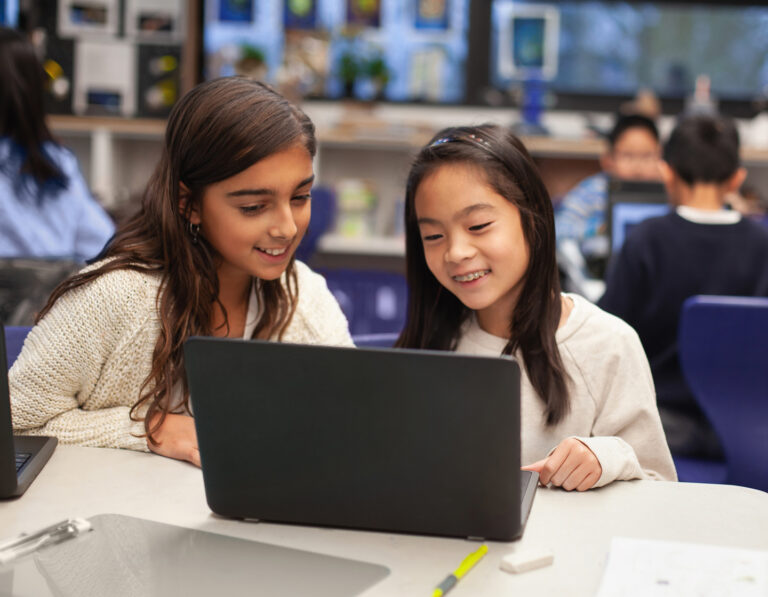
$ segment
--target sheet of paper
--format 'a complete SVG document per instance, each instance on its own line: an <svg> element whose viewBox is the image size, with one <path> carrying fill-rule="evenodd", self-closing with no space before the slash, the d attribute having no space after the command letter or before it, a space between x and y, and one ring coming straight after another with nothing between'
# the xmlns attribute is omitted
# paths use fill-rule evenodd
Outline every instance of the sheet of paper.
<svg viewBox="0 0 768 597"><path fill-rule="evenodd" d="M765 597L768 593L768 551L751 550L698 544L615 537L612 542L598 597Z"/></svg>

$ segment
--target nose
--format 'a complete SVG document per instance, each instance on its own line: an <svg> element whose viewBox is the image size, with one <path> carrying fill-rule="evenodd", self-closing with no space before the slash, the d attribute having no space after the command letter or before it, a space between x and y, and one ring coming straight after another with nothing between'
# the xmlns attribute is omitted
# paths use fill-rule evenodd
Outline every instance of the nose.
<svg viewBox="0 0 768 597"><path fill-rule="evenodd" d="M448 238L448 248L444 257L446 262L451 263L459 263L462 261L473 258L476 254L476 250L469 238L464 235L455 235Z"/></svg>
<svg viewBox="0 0 768 597"><path fill-rule="evenodd" d="M270 236L277 239L292 239L296 236L298 229L293 212L290 205L280 206L280 207L274 211L274 218L269 229Z"/></svg>

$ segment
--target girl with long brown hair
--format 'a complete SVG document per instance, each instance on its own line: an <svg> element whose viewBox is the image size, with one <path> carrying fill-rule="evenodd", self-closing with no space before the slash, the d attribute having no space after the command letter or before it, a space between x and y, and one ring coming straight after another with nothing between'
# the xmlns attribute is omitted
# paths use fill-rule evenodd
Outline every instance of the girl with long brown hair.
<svg viewBox="0 0 768 597"><path fill-rule="evenodd" d="M162 156L147 186L139 212L120 227L101 260L62 283L52 294L9 374L15 430L21 433L55 435L64 443L147 450L200 464L184 371L183 342L193 334L352 346L346 320L322 278L294 259L294 252L308 226L315 146L314 126L303 112L263 84L243 78L222 78L198 85L178 102L169 117Z"/></svg>
<svg viewBox="0 0 768 597"><path fill-rule="evenodd" d="M675 479L675 471L661 428L648 364L636 334L630 327L577 295L561 294L555 255L554 217L550 198L536 167L522 143L509 130L493 125L444 129L417 156L407 182L405 213L407 278L409 286L409 302L406 325L397 344L401 347L446 350L491 356L514 355L521 363L522 459L527 469L539 471L541 482L581 491L619 479L644 478ZM494 380L477 379L478 392Z"/></svg>

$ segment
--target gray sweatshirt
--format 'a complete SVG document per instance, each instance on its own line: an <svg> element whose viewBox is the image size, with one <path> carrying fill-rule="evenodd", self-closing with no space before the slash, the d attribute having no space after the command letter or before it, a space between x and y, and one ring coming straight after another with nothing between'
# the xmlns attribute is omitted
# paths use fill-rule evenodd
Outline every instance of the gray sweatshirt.
<svg viewBox="0 0 768 597"><path fill-rule="evenodd" d="M637 334L630 326L577 295L567 294L573 301L574 307L565 323L556 331L556 340L569 378L570 411L562 421L553 426L546 426L544 404L530 384L520 353L515 355L521 365L521 465L530 464L545 457L565 438L574 437L586 444L599 460L603 472L595 487L603 486L615 480L642 479L676 480L676 472L665 438L658 413L653 382L647 360ZM485 356L500 355L508 340L486 333L479 326L475 317L464 325L456 352Z"/></svg>

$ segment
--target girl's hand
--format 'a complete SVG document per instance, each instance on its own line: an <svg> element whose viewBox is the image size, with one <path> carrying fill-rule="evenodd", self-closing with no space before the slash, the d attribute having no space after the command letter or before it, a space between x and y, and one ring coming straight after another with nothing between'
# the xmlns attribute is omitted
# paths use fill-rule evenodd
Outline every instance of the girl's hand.
<svg viewBox="0 0 768 597"><path fill-rule="evenodd" d="M552 453L546 458L521 468L527 470L538 472L540 483L545 486L550 483L569 491L573 490L584 491L593 487L602 474L602 468L595 454L582 442L574 438L567 438L560 443Z"/></svg>
<svg viewBox="0 0 768 597"><path fill-rule="evenodd" d="M167 414L162 426L155 432L155 438L158 442L155 446L147 439L147 445L151 451L163 456L187 461L199 467L201 466L199 450L193 418L189 416L176 414Z"/></svg>

